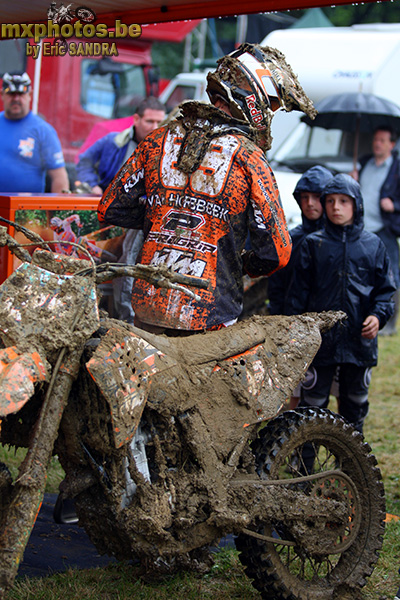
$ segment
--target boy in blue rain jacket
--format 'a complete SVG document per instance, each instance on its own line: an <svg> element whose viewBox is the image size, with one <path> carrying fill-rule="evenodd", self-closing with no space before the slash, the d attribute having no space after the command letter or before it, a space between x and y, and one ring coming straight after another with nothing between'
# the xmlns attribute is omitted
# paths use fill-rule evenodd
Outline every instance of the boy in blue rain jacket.
<svg viewBox="0 0 400 600"><path fill-rule="evenodd" d="M340 392L339 413L359 431L363 431L363 424L368 411L368 392L372 367L376 365L378 356L377 334L393 313L394 307L392 297L396 289L386 249L383 243L375 234L365 231L363 225L363 201L359 184L348 175L338 174L328 183L322 192L321 201L326 217L325 228L306 237L299 249L288 294L288 314L295 314L327 310L344 311L348 318L323 334L321 347L313 361L302 389L301 406L327 407L332 379L339 365L339 388Z"/></svg>

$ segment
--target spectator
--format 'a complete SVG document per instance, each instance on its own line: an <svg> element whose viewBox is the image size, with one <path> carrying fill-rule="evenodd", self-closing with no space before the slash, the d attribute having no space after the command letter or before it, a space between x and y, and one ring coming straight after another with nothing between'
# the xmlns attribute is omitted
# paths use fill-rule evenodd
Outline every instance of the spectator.
<svg viewBox="0 0 400 600"><path fill-rule="evenodd" d="M321 228L323 224L323 209L320 200L321 193L325 186L333 177L332 173L323 166L314 166L303 174L296 185L293 194L301 210L302 224L290 230L292 241L292 254L288 265L283 269L272 275L268 280L269 313L273 315L287 314L287 301L286 296L291 278L297 251L301 243L307 235ZM300 398L301 385L298 385L292 394L289 405L289 409L297 408Z"/></svg>
<svg viewBox="0 0 400 600"><path fill-rule="evenodd" d="M298 181L294 190L293 195L297 202L301 210L302 223L289 231L292 239L292 254L288 265L283 269L271 276L268 281L269 312L273 315L286 314L286 296L292 273L297 250L301 243L307 235L321 228L323 223L323 209L320 200L321 193L326 184L334 177L329 170L322 166L314 166L306 171Z"/></svg>
<svg viewBox="0 0 400 600"><path fill-rule="evenodd" d="M220 60L216 72L208 74L207 91L213 106L190 101L182 105L183 116L149 135L123 167L105 192L98 209L99 219L114 224L143 228L145 237L140 259L143 264L165 265L181 273L196 275L210 280L209 290L198 290L200 301L188 300L178 291L159 291L144 281L134 281L133 302L136 314L135 324L155 332L194 331L219 328L233 323L241 313L243 296L242 271L252 276L269 275L286 265L290 256L291 244L275 180L261 148L267 145L273 112L279 108L304 110L313 115L315 110L280 53L272 49L244 43L234 52ZM249 231L252 250L242 254Z"/></svg>
<svg viewBox="0 0 400 600"><path fill-rule="evenodd" d="M5 73L3 77L2 96L4 111L0 113L0 191L12 193L23 192L45 192L46 170L51 182L51 192L60 193L69 189L68 175L65 166L61 145L56 132L52 126L30 111L31 92L31 81L27 73Z"/></svg>
<svg viewBox="0 0 400 600"><path fill-rule="evenodd" d="M399 263L399 248L397 238L400 234L400 194L399 181L400 163L397 151L393 149L396 141L396 136L391 128L381 126L374 131L372 143L372 154L360 159L361 168L359 172L352 172L352 176L359 181L364 200L365 220L365 229L375 233L379 236L385 245L390 259L397 290L394 296L395 308L393 315L382 332L387 335L396 333L396 323L399 307L399 289L400 284Z"/></svg>
<svg viewBox="0 0 400 600"><path fill-rule="evenodd" d="M390 261L384 244L375 234L365 231L363 225L363 202L359 184L348 175L338 174L326 186L321 197L326 219L325 228L306 237L299 249L288 296L288 312L293 315L307 312L331 310L346 312L348 318L322 334L322 344L307 374L307 386L302 386L301 406L327 407L331 385L336 369L339 365L339 413L361 433L368 410L368 391L372 367L376 365L378 356L377 335L379 328L383 327L393 312L392 296L396 288L390 266Z"/></svg>
<svg viewBox="0 0 400 600"><path fill-rule="evenodd" d="M121 167L131 155L138 145L150 132L159 127L166 115L164 106L156 97L150 97L143 100L139 105L133 117L133 125L121 132L112 132L98 140L84 152L80 156L76 171L78 180L91 185L92 193L101 195L115 176Z"/></svg>
<svg viewBox="0 0 400 600"><path fill-rule="evenodd" d="M92 193L101 195L122 166L135 150L140 142L152 131L159 127L165 116L165 107L159 100L153 97L149 97L140 103L133 117L133 125L120 133L114 132L110 133L98 140L81 155L77 167L77 180L88 183L92 189ZM113 282L114 316L133 324L134 314L131 302L131 294L133 282L133 278L117 278ZM123 243L121 256L118 261L123 264L134 264L143 242L143 233L137 229L129 229L126 233Z"/></svg>

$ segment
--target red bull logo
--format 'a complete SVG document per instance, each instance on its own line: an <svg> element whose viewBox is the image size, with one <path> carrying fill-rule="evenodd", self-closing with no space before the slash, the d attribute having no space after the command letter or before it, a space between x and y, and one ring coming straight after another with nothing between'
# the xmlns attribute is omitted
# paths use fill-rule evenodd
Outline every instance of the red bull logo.
<svg viewBox="0 0 400 600"><path fill-rule="evenodd" d="M263 119L263 115L261 111L257 108L256 103L256 99L255 94L251 94L245 98L252 120L257 128L261 130L265 129L267 127L262 123Z"/></svg>

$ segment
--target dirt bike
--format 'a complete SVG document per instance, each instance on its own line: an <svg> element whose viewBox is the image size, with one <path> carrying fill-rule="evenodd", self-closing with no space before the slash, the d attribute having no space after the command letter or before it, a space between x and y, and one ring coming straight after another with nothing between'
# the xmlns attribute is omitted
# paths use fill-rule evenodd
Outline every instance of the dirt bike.
<svg viewBox="0 0 400 600"><path fill-rule="evenodd" d="M54 24L64 25L71 22L75 19L79 19L84 23L93 23L96 19L96 15L93 10L85 6L77 7L75 10L71 8L72 4L65 6L62 2L57 9L57 2L51 2L50 6L47 12L48 19L53 21Z"/></svg>
<svg viewBox="0 0 400 600"><path fill-rule="evenodd" d="M60 494L74 500L79 521L101 554L108 553L119 559L139 559L148 572L156 574L187 568L203 571L210 568L210 546L228 534L234 534L242 563L264 600L326 600L354 598L374 568L384 532L385 502L380 472L370 448L359 433L337 415L326 410L282 411L284 403L305 373L319 347L323 330L344 317L342 313L309 314L291 317L253 317L224 329L182 337L152 334L99 313L96 284L122 274L144 278L153 284L176 288L174 294L185 293L180 284L207 284L157 267L101 265L56 254L35 234L23 232L38 247L32 256L0 226L0 246L7 246L23 262L0 287L0 335L4 347L0 350L0 443L29 449L14 479L5 464L0 468L0 599L11 587L43 497L47 466L52 454L57 455L66 474Z"/></svg>
<svg viewBox="0 0 400 600"><path fill-rule="evenodd" d="M96 15L93 10L85 6L80 6L75 9L71 8L73 3L69 3L66 7L62 2L58 8L56 2L51 2L50 6L47 12L48 19L61 27L77 20L81 21L82 23L91 24L96 21ZM68 42L66 38L61 35L56 39L56 43L60 46L64 47L67 52L68 50Z"/></svg>

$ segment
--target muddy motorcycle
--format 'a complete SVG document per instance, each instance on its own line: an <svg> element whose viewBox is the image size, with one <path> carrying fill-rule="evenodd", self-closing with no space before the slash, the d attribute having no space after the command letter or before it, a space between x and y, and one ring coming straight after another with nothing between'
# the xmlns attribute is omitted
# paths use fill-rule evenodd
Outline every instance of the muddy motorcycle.
<svg viewBox="0 0 400 600"><path fill-rule="evenodd" d="M12 584L43 496L47 465L52 454L57 454L66 474L60 493L74 501L79 520L100 553L108 553L119 559L139 559L147 570L167 573L179 568L207 568L210 547L219 539L233 532L246 572L264 599L319 600L354 598L372 571L383 539L385 511L384 492L376 460L361 435L336 415L326 410L282 411L282 405L302 378L320 345L320 332L344 316L336 313L312 314L293 317L253 317L223 330L182 337L154 335L98 313L97 284L125 271L122 266L100 265L53 254L49 249L36 249L32 257L0 227L0 245L7 245L23 262L0 288L0 367L0 443L29 449L14 479L5 465L0 468L0 598ZM178 283L197 283L191 278L138 265L125 269L130 276L147 278L153 285L178 286L174 294L184 293ZM32 233L32 242L43 245Z"/></svg>

